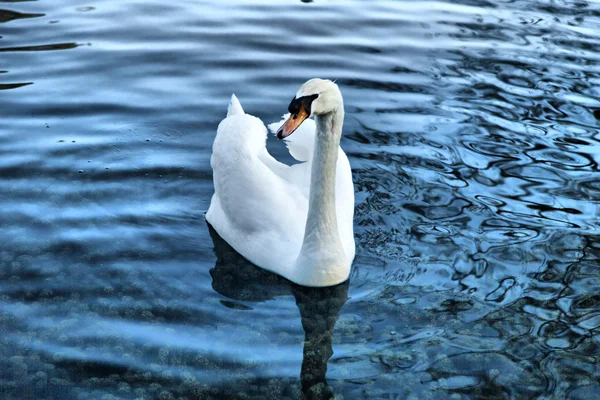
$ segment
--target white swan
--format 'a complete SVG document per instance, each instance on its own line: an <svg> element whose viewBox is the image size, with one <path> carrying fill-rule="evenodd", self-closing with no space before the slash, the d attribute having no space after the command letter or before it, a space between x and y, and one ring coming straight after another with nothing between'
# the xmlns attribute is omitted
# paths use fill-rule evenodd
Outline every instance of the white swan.
<svg viewBox="0 0 600 400"><path fill-rule="evenodd" d="M315 287L331 286L343 282L348 278L355 251L353 232L354 192L350 166L346 155L339 146L344 115L343 99L336 84L329 80L313 79L302 85L289 107L290 114L287 121L269 125L280 139L285 138L290 154L302 163L290 166L280 163L269 154L266 148L267 131L261 120L245 113L236 97L232 96L227 116L219 125L211 159L215 190L206 218L223 239L248 260L260 267L280 275L299 285ZM316 123L308 118L315 115Z"/></svg>

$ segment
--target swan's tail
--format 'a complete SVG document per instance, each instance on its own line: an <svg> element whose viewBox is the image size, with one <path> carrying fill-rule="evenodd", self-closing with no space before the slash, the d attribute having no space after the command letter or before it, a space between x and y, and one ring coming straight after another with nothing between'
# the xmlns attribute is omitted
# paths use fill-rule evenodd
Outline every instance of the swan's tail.
<svg viewBox="0 0 600 400"><path fill-rule="evenodd" d="M233 93L228 107L227 117L229 117L235 115L241 115L245 114L243 109L239 101L235 95Z"/></svg>

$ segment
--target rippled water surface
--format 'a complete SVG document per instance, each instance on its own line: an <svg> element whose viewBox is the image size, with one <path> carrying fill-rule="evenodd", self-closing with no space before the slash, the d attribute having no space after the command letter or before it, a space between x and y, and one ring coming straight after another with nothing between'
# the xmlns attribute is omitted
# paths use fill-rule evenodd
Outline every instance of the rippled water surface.
<svg viewBox="0 0 600 400"><path fill-rule="evenodd" d="M0 395L1 399L284 399L336 397L340 399L591 399L600 397L600 124L593 114L600 106L600 2L545 0L362 1L159 0L0 0ZM301 82L313 77L337 79L346 100L346 117L342 146L350 157L355 182L357 255L349 283L325 290L302 289L247 263L210 230L204 219L213 189L209 161L213 137L233 91L248 111L269 123L280 118ZM289 161L284 145L271 138L268 145L274 156Z"/></svg>

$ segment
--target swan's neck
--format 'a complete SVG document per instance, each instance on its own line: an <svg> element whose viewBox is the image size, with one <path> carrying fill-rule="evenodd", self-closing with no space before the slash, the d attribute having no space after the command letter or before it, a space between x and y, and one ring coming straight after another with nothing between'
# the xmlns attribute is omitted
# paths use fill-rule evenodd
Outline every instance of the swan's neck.
<svg viewBox="0 0 600 400"><path fill-rule="evenodd" d="M343 105L337 111L324 115L316 116L316 126L315 149L311 169L311 177L308 213L303 244L298 260L298 268L322 284L329 279L338 283L347 278L348 271L341 270L347 263L339 233L336 212L336 200L335 196L336 182L336 167L344 115ZM340 278L339 274L345 274L346 276Z"/></svg>

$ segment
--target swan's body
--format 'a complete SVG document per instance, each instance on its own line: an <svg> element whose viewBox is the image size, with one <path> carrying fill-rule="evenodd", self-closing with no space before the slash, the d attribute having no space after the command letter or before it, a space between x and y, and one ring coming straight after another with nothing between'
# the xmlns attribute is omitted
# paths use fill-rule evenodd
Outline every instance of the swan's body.
<svg viewBox="0 0 600 400"><path fill-rule="evenodd" d="M306 286L330 286L343 282L348 278L355 251L353 231L354 195L352 177L349 162L339 143L343 118L343 104L337 86L330 81L312 80L303 86L296 97L303 98L302 90L321 90L322 103L313 102L316 121L306 120L301 126L297 125L288 134L295 133L286 139L290 154L302 163L290 166L280 163L269 154L266 148L267 129L258 118L245 114L237 99L233 95L227 116L219 126L214 143L211 161L215 191L206 218L223 239L242 255L258 266L278 274L298 284ZM337 93L340 99L334 112L316 114L319 107L328 106L329 94L326 90L337 92L330 96L335 104ZM269 125L272 130L281 130L286 127L282 122ZM306 87L312 81L314 86Z"/></svg>

